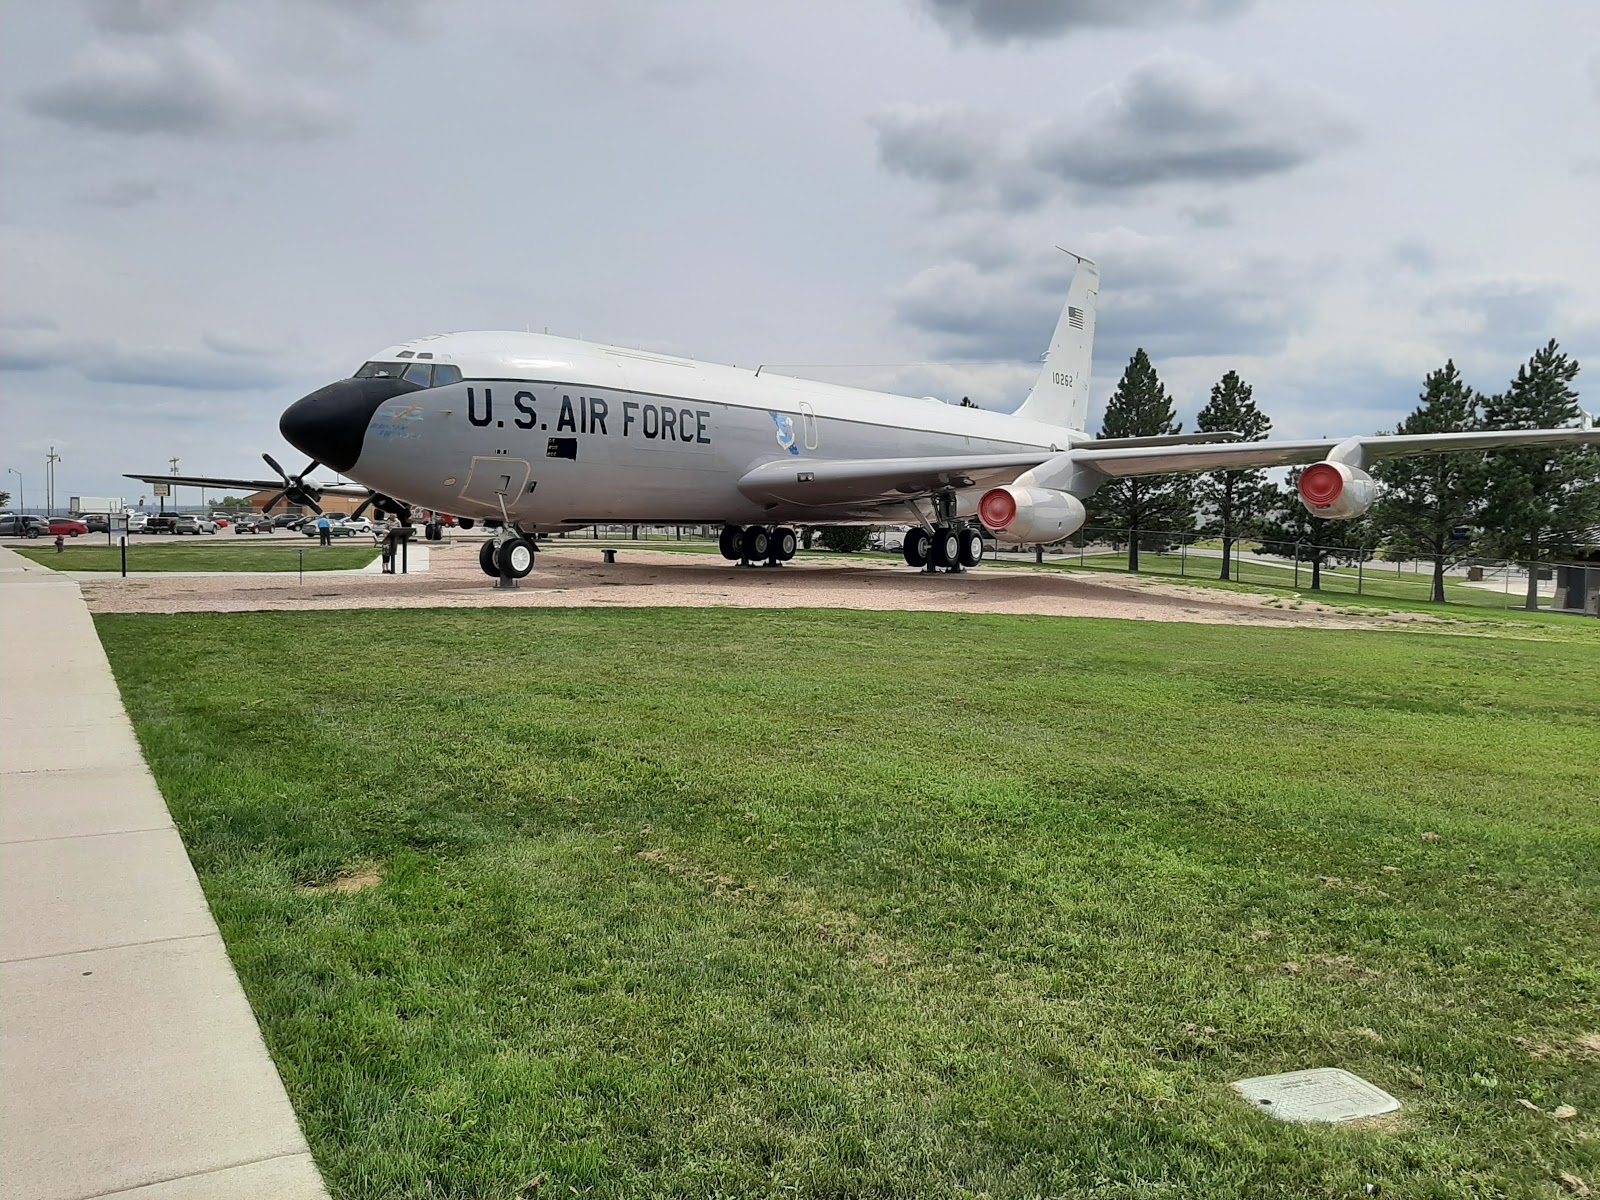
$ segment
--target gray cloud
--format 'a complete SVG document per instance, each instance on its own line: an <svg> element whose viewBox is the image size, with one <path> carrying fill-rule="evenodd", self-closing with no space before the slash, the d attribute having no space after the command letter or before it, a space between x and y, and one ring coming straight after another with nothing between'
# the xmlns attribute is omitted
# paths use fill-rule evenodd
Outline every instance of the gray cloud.
<svg viewBox="0 0 1600 1200"><path fill-rule="evenodd" d="M241 355L260 356L268 352L257 349L228 349L218 335L207 335L205 349L182 347L128 344L114 339L80 338L65 333L46 318L7 322L8 329L0 339L0 367L15 373L59 369L71 370L90 382L195 391L250 392L277 387L290 378L286 372L266 361L241 364Z"/></svg>
<svg viewBox="0 0 1600 1200"><path fill-rule="evenodd" d="M168 33L188 26L199 16L212 7L213 0L85 0L90 23L104 32L126 34L145 34Z"/></svg>
<svg viewBox="0 0 1600 1200"><path fill-rule="evenodd" d="M1474 350L1526 355L1552 337L1563 340L1571 333L1565 311L1573 292L1567 284L1548 280L1505 278L1474 281L1455 285L1436 292L1421 305L1422 313L1434 318L1448 337L1471 336Z"/></svg>
<svg viewBox="0 0 1600 1200"><path fill-rule="evenodd" d="M1140 63L1123 79L1091 95L1080 113L1025 130L1011 129L1003 117L967 108L900 105L873 116L880 165L891 172L936 187L943 207L985 207L1013 213L1033 210L1067 184L1088 202L1122 199L1132 192L1177 183L1225 186L1288 172L1351 140L1353 129L1313 99L1293 95L1265 81L1241 78L1191 56L1164 53ZM1186 210L1193 224L1215 227L1230 219L1225 208L1195 205Z"/></svg>
<svg viewBox="0 0 1600 1200"><path fill-rule="evenodd" d="M1231 207L1221 203L1206 205L1185 205L1180 208L1179 215L1191 227L1203 229L1214 229L1233 227L1234 217Z"/></svg>
<svg viewBox="0 0 1600 1200"><path fill-rule="evenodd" d="M1292 95L1264 81L1236 77L1211 64L1186 55L1164 53L1139 64L1126 78L1093 94L1079 118L1045 127L1033 141L1030 158L1039 168L1092 194L1119 193L1169 183L1232 184L1288 172L1353 139L1353 129L1314 101Z"/></svg>
<svg viewBox="0 0 1600 1200"><path fill-rule="evenodd" d="M1425 240L1419 237L1412 236L1397 239L1389 249L1394 261L1416 272L1425 274L1434 272L1438 266L1438 256Z"/></svg>
<svg viewBox="0 0 1600 1200"><path fill-rule="evenodd" d="M23 102L33 114L102 133L252 140L303 140L328 134L334 126L332 104L324 94L299 84L264 85L249 78L232 57L210 38L191 33L175 38L151 39L129 47L91 44L67 78L28 93Z"/></svg>
<svg viewBox="0 0 1600 1200"><path fill-rule="evenodd" d="M159 199L165 190L161 185L151 180L132 178L125 178L108 181L79 193L76 198L81 203L97 207L116 209L133 208Z"/></svg>
<svg viewBox="0 0 1600 1200"><path fill-rule="evenodd" d="M942 185L964 184L975 179L984 168L992 168L996 161L996 119L973 111L950 107L924 108L902 104L869 119L877 134L880 163L893 173Z"/></svg>
<svg viewBox="0 0 1600 1200"><path fill-rule="evenodd" d="M1249 7L1253 0L923 0L924 6L937 21L958 38L973 38L992 43L1050 38L1089 28L1144 26L1179 20L1212 20L1240 13Z"/></svg>
<svg viewBox="0 0 1600 1200"><path fill-rule="evenodd" d="M1105 277L1100 299L1095 372L1119 371L1136 347L1143 346L1155 357L1259 355L1279 351L1308 315L1307 305L1284 297L1304 294L1305 269L1271 259L1219 264L1208 258L1197 262L1175 245L1120 231L1092 239L1083 247L1101 262ZM959 259L925 270L891 297L898 321L930 337L935 353L953 358L1037 360L1059 315L1074 267L1071 259L1052 250L991 269Z"/></svg>
<svg viewBox="0 0 1600 1200"><path fill-rule="evenodd" d="M1588 75L1592 97L1600 103L1600 53L1591 58L1588 64Z"/></svg>

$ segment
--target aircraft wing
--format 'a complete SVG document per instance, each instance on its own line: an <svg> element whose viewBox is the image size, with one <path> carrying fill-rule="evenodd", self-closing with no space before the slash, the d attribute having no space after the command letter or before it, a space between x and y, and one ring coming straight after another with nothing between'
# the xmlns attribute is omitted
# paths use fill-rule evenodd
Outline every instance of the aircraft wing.
<svg viewBox="0 0 1600 1200"><path fill-rule="evenodd" d="M820 508L844 505L868 505L909 501L952 487L992 486L1010 482L1020 473L1052 459L1052 451L1042 449L1023 453L850 460L815 460L792 458L772 461L753 468L740 479L738 486L743 495L761 503L776 502Z"/></svg>
<svg viewBox="0 0 1600 1200"><path fill-rule="evenodd" d="M1075 468L1088 468L1105 476L1122 477L1166 473L1282 467L1332 459L1357 468L1388 458L1503 448L1573 445L1600 445L1600 429L1542 429L1406 435L1379 435L1351 438L1118 448L1084 444L1055 456L1035 473L1034 482L1049 488L1071 476Z"/></svg>
<svg viewBox="0 0 1600 1200"><path fill-rule="evenodd" d="M194 487L237 489L252 491L282 491L286 485L283 479L265 480L179 475L164 473L140 474L128 473L124 477L154 484L161 483ZM325 496L338 496L365 499L372 490L360 484L319 483L309 480L307 484Z"/></svg>
<svg viewBox="0 0 1600 1200"><path fill-rule="evenodd" d="M1562 429L1554 430L1513 430L1252 442L1174 442L1152 439L1131 446L1128 439L1104 446L1089 442L1065 451L1036 450L1032 452L851 460L777 459L754 467L739 480L739 491L752 500L821 509L848 507L858 510L903 503L951 488L988 487L1015 482L1025 473L1027 484L1088 494L1105 478L1188 472L1283 467L1332 459L1359 468L1386 458L1488 449L1561 445L1600 445L1600 429Z"/></svg>

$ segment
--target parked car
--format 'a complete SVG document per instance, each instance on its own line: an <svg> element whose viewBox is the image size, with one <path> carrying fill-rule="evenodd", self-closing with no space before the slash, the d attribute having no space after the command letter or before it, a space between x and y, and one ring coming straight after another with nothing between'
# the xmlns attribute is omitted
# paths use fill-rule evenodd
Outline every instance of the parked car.
<svg viewBox="0 0 1600 1200"><path fill-rule="evenodd" d="M326 513L329 520L329 532L331 537L337 538L360 537L371 537L373 532L371 523L363 518L349 518ZM309 518L300 527L300 531L308 537L318 537L320 532L316 518Z"/></svg>
<svg viewBox="0 0 1600 1200"><path fill-rule="evenodd" d="M178 535L189 533L197 535L202 533L213 534L217 533L217 526L209 517L198 514L179 514L176 519L173 532Z"/></svg>
<svg viewBox="0 0 1600 1200"><path fill-rule="evenodd" d="M148 532L149 515L142 512L128 513L128 530L129 534Z"/></svg>
<svg viewBox="0 0 1600 1200"><path fill-rule="evenodd" d="M48 531L48 523L43 517L32 515L20 516L14 512L0 513L0 536L17 536L33 538L40 536Z"/></svg>
<svg viewBox="0 0 1600 1200"><path fill-rule="evenodd" d="M48 518L48 534L53 537L58 536L66 536L75 537L89 533L89 528L85 522L73 517L56 515Z"/></svg>
<svg viewBox="0 0 1600 1200"><path fill-rule="evenodd" d="M228 528L235 518L232 514L226 512L212 512L211 519L218 528Z"/></svg>
<svg viewBox="0 0 1600 1200"><path fill-rule="evenodd" d="M169 513L147 514L144 532L152 534L169 533L176 533L177 514Z"/></svg>
<svg viewBox="0 0 1600 1200"><path fill-rule="evenodd" d="M281 513L271 519L274 528L296 529L307 519L302 515L293 515L286 513Z"/></svg>
<svg viewBox="0 0 1600 1200"><path fill-rule="evenodd" d="M252 534L263 533L271 535L276 527L274 520L263 515L242 516L234 522L232 527L235 534Z"/></svg>

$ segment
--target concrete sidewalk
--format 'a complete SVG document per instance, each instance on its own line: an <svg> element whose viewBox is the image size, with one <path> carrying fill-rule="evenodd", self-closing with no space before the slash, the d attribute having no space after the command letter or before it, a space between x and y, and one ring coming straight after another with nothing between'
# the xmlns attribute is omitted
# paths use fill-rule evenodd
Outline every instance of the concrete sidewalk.
<svg viewBox="0 0 1600 1200"><path fill-rule="evenodd" d="M0 1198L26 1200L256 1198L324 1198L326 1193L160 792L148 771L76 582L0 550L0 795Z"/></svg>

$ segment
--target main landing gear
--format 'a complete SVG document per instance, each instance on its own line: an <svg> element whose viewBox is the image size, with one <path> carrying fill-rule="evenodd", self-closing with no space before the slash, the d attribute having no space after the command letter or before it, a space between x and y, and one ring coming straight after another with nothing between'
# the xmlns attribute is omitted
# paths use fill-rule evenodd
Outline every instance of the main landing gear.
<svg viewBox="0 0 1600 1200"><path fill-rule="evenodd" d="M941 571L957 572L978 566L981 561L984 547L982 537L976 529L968 527L959 528L940 525L931 532L918 525L907 530L902 545L903 556L908 566L925 570L930 573Z"/></svg>
<svg viewBox="0 0 1600 1200"><path fill-rule="evenodd" d="M479 554L480 566L485 574L499 581L497 586L516 587L516 581L527 576L534 568L537 548L532 539L502 528L496 536L482 543Z"/></svg>
<svg viewBox="0 0 1600 1200"><path fill-rule="evenodd" d="M792 528L782 527L771 529L761 526L737 527L732 525L723 527L719 539L719 548L723 557L742 566L764 565L777 566L794 558L798 544L797 534Z"/></svg>
<svg viewBox="0 0 1600 1200"><path fill-rule="evenodd" d="M945 491L931 497L935 518L930 525L919 504L907 505L924 523L907 530L902 543L902 552L907 565L932 573L943 571L957 573L980 565L984 551L984 541L978 529L965 523L956 514L956 497L954 491Z"/></svg>

